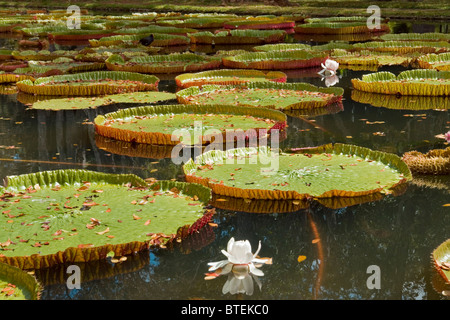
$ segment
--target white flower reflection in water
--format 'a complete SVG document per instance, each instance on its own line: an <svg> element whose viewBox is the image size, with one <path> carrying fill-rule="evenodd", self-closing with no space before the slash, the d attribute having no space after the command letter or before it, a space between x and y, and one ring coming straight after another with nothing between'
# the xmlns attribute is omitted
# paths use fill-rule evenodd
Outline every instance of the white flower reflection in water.
<svg viewBox="0 0 450 320"><path fill-rule="evenodd" d="M205 280L214 279L221 275L228 275L228 278L223 287L222 292L224 294L230 293L231 294L245 293L248 295L252 295L254 290L253 279L261 290L261 283L257 277L265 275L259 268L264 264L272 264L272 258L259 258L258 254L261 248L261 241L255 254L252 253L250 243L248 240L242 241L235 241L234 237L228 241L227 250L228 251L222 250L222 253L229 259L216 262L207 263L210 267L208 270L213 272L206 274Z"/></svg>
<svg viewBox="0 0 450 320"><path fill-rule="evenodd" d="M332 86L338 83L339 82L339 78L336 73L338 68L339 68L339 63L333 60L329 59L327 59L324 64L322 63L321 65L323 69L318 73L322 76L322 81L325 80L325 85L328 87Z"/></svg>

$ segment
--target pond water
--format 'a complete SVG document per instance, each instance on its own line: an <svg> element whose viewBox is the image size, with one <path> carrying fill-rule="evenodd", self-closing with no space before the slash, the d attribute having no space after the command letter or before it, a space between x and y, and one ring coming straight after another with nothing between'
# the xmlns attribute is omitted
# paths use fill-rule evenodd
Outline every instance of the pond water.
<svg viewBox="0 0 450 320"><path fill-rule="evenodd" d="M36 277L45 285L41 299L81 299L85 300L122 299L262 299L273 300L370 299L393 300L405 299L446 300L441 293L446 288L434 270L430 258L432 250L449 237L450 208L442 205L450 202L450 176L416 176L401 194L350 206L334 209L318 204L291 212L262 214L237 211L225 207L217 209L214 221L218 227L207 226L197 235L170 250L155 250L138 253L122 263L114 265L106 261L80 264L83 282L80 289L67 289L65 266L36 271ZM113 173L134 173L143 178L154 177L158 179L183 179L181 167L167 158L160 159L158 155L132 156L133 145L119 153L113 142L96 137L92 123L94 116L116 110L117 105L91 110L63 111L57 112L26 109L19 94L0 94L0 177L49 170L74 168ZM450 111L437 109L435 100L425 101L423 110L407 109L414 101L405 102L402 109L395 108L399 101L372 105L362 98L352 96L351 79L360 77L369 71L354 71L341 69L338 86L345 88L343 109L316 116L290 115L288 121L287 138L281 142L281 148L292 148L314 146L335 142L348 143L401 155L410 150L426 151L445 147L444 140L434 137L450 130ZM224 259L221 251L232 236L237 240L249 239L254 252L261 240L260 256L273 258L273 264L262 266L261 289L256 284L253 295L233 295L221 293L226 276L207 281L203 279L208 269L207 263ZM289 82L307 82L321 86L325 85L315 71L287 71ZM376 265L380 271L380 289L368 289L369 267ZM160 91L176 92L174 76L161 75ZM386 67L381 69L398 74L404 67ZM14 43L10 38L0 39L3 46L7 47ZM298 262L299 255L307 256L304 261Z"/></svg>

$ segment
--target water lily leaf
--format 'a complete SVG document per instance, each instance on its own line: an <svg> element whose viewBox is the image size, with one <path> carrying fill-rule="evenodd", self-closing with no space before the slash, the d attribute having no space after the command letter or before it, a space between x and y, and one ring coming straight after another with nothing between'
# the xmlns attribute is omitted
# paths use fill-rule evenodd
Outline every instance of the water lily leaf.
<svg viewBox="0 0 450 320"><path fill-rule="evenodd" d="M16 83L19 91L31 94L55 96L80 96L113 94L129 92L144 91L157 91L159 79L154 76L128 72L96 71L90 72L39 78L35 81L27 80L20 81Z"/></svg>
<svg viewBox="0 0 450 320"><path fill-rule="evenodd" d="M44 100L37 101L30 106L34 109L57 110L67 110L82 109L95 108L102 106L113 104L123 104L132 105L147 104L176 99L175 93L152 91L150 92L144 92L126 93L96 97L94 101L91 97L78 97Z"/></svg>
<svg viewBox="0 0 450 320"><path fill-rule="evenodd" d="M185 104L226 104L244 106L254 106L283 110L311 109L318 108L323 108L327 106L341 101L344 89L335 87L331 88L322 88L306 83L285 83L263 82L250 82L245 84L221 86L217 85L205 85L201 87L190 87L177 92L176 95L179 102Z"/></svg>
<svg viewBox="0 0 450 320"><path fill-rule="evenodd" d="M450 254L449 255L450 249L450 238L439 245L432 253L432 260L433 258L434 265L439 274L440 274L447 284L450 284L450 258L449 260Z"/></svg>
<svg viewBox="0 0 450 320"><path fill-rule="evenodd" d="M273 43L284 42L287 34L285 30L225 30L220 32L212 33L208 31L197 32L189 35L192 44L258 44Z"/></svg>
<svg viewBox="0 0 450 320"><path fill-rule="evenodd" d="M194 86L201 86L209 84L224 85L231 85L256 81L265 81L286 82L287 77L286 74L278 71L269 72L265 73L257 70L250 70L246 69L242 70L236 69L220 69L222 70L205 71L197 73L187 73L179 75L175 78L178 87L183 88Z"/></svg>
<svg viewBox="0 0 450 320"><path fill-rule="evenodd" d="M220 58L211 56L204 56L191 53L172 53L174 54L162 55L155 55L143 57L134 57L127 61L124 60L121 55L114 54L105 61L108 70L117 71L126 71L131 72L146 73L150 74L195 72L199 71L219 68L221 66L222 62Z"/></svg>
<svg viewBox="0 0 450 320"><path fill-rule="evenodd" d="M241 148L224 151L215 150L209 151L186 163L183 167L186 177L186 181L200 183L211 188L216 195L248 199L286 200L290 199L301 200L310 197L321 198L346 197L358 197L381 193L390 193L397 187L410 180L412 176L407 165L396 155L372 150L356 146L339 144L295 150L294 153L283 153L265 148ZM228 180L230 173L235 173L233 181ZM235 171L238 166L241 170ZM212 167L213 171L207 168Z"/></svg>
<svg viewBox="0 0 450 320"><path fill-rule="evenodd" d="M0 263L0 300L37 300L40 298L40 294L42 287L35 277L13 266L4 263Z"/></svg>
<svg viewBox="0 0 450 320"><path fill-rule="evenodd" d="M361 79L352 79L352 84L355 89L362 91L375 93L399 95L424 96L448 96L450 93L450 72L425 69L403 71L397 76L390 72L381 72L363 75Z"/></svg>
<svg viewBox="0 0 450 320"><path fill-rule="evenodd" d="M278 70L293 69L318 67L328 59L328 53L302 50L294 50L296 51L268 52L259 52L245 53L232 56L222 57L223 65L228 68L246 69L269 70Z"/></svg>
<svg viewBox="0 0 450 320"><path fill-rule="evenodd" d="M245 107L239 107L228 105L194 105L190 106L176 105L164 105L160 106L147 106L124 109L96 117L94 121L97 134L119 140L156 145L177 145L181 142L186 145L203 144L208 144L213 142L218 134L224 143L227 138L226 132L231 129L235 130L236 137L240 136L244 137L254 134L257 138L261 129L266 129L265 134L270 134L270 130L275 129L283 130L286 123L286 116L279 111L259 108ZM196 127L194 122L201 122L201 127ZM215 133L207 132L211 127L215 129ZM188 134L190 138L184 137L184 133ZM230 139L235 139L234 134Z"/></svg>
<svg viewBox="0 0 450 320"><path fill-rule="evenodd" d="M148 249L152 246L166 245L176 239L183 239L200 229L209 222L213 211L205 210L204 206L210 199L210 190L198 185L173 181L155 181L150 185L137 176L126 174L121 175L100 173L82 170L57 170L7 177L7 184L2 197L10 198L5 208L15 215L13 223L0 231L0 241L4 246L0 248L0 262L5 262L23 269L48 267L59 263L70 262L82 262L103 259L112 251L118 256L123 256L131 253ZM152 196L156 201L150 205L140 206L139 217L146 220L151 219L151 224L146 225L139 220L134 219L135 206L130 201L139 201ZM77 197L73 196L84 182L91 187L83 192ZM17 236L29 241L8 243L8 239L16 239ZM6 224L9 218L3 214L0 223ZM70 208L59 206L70 199ZM93 193L88 190L100 190L105 191L101 193ZM53 191L55 184L60 186L59 191ZM177 188L178 194L169 190ZM199 203L194 208L190 203ZM111 212L106 212L107 208L112 208ZM42 219L37 218L46 212ZM88 205L94 203L99 205Z"/></svg>

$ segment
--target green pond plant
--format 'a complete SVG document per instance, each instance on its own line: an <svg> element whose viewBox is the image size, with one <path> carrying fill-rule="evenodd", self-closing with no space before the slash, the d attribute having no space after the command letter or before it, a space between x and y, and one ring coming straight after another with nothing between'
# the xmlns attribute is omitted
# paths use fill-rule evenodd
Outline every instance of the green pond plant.
<svg viewBox="0 0 450 320"><path fill-rule="evenodd" d="M306 83L283 83L268 81L264 82L250 82L242 84L232 85L212 85L194 86L178 91L176 94L179 103L188 104L229 104L243 106L261 107L275 109L283 111L288 110L307 109L322 108L342 100L343 93L343 89L338 87L326 88L319 87Z"/></svg>
<svg viewBox="0 0 450 320"><path fill-rule="evenodd" d="M149 104L172 100L176 100L175 94L167 92L151 91L147 92L139 92L127 93L90 97L71 97L67 98L45 99L45 96L38 96L41 99L31 104L31 109L50 110L69 110L90 109L113 104L118 104L121 106L133 106L145 104Z"/></svg>
<svg viewBox="0 0 450 320"><path fill-rule="evenodd" d="M291 152L282 152L265 147L253 148L238 148L225 151L215 150L208 151L183 165L186 181L199 183L211 188L214 194L244 199L293 200L317 199L339 197L357 197L375 194L390 194L397 187L411 180L412 176L408 166L396 155L372 150L358 146L335 143L317 147L296 149Z"/></svg>
<svg viewBox="0 0 450 320"><path fill-rule="evenodd" d="M214 70L195 73L184 73L176 76L175 81L178 88L187 88L193 86L200 86L213 84L218 85L232 85L250 82L268 81L281 82L286 82L287 78L285 73L278 71L263 72L258 70L253 70L245 69L241 70L237 69L222 69L218 70Z"/></svg>
<svg viewBox="0 0 450 320"><path fill-rule="evenodd" d="M386 71L362 75L362 79L352 79L351 81L354 89L366 92L397 95L428 96L448 96L450 93L450 72L424 69L417 69L404 71L397 75Z"/></svg>
<svg viewBox="0 0 450 320"><path fill-rule="evenodd" d="M446 284L450 284L450 239L449 239L440 244L437 248L433 250L432 254L432 258L435 267L437 271L444 280Z"/></svg>
<svg viewBox="0 0 450 320"><path fill-rule="evenodd" d="M268 135L273 129L283 130L286 125L286 115L279 111L267 109L227 105L207 105L176 105L146 106L124 109L96 117L94 121L96 133L103 136L123 141L156 145L199 145L224 142L241 138L246 139L249 135L253 134L257 137L261 128ZM215 141L219 138L223 141ZM197 122L201 126L196 126Z"/></svg>
<svg viewBox="0 0 450 320"><path fill-rule="evenodd" d="M82 170L63 170L47 171L7 177L1 198L3 204L2 221L3 227L0 233L0 261L24 269L37 269L50 267L59 264L85 262L104 259L112 252L119 257L155 247L163 247L174 241L180 241L199 230L208 223L215 211L203 208L210 199L210 190L200 185L173 181L146 181L132 174L111 174Z"/></svg>
<svg viewBox="0 0 450 320"><path fill-rule="evenodd" d="M19 91L30 94L54 96L87 96L113 94L142 91L157 91L159 80L156 76L129 72L97 71L88 72L39 78L35 80L23 80L16 83Z"/></svg>
<svg viewBox="0 0 450 320"><path fill-rule="evenodd" d="M228 68L248 69L267 70L274 70L293 69L318 67L328 59L327 53L299 50L294 51L287 51L255 52L245 53L234 56L222 57L223 65Z"/></svg>
<svg viewBox="0 0 450 320"><path fill-rule="evenodd" d="M0 301L21 300L40 300L41 292L43 288L40 282L32 275L18 268L4 263L0 263Z"/></svg>
<svg viewBox="0 0 450 320"><path fill-rule="evenodd" d="M105 62L108 70L115 71L123 71L154 74L171 73L194 72L219 68L222 63L221 59L218 57L212 57L199 55L192 53L171 53L173 54L161 55L155 55L143 57L135 57L125 61L122 56L115 54L109 57Z"/></svg>

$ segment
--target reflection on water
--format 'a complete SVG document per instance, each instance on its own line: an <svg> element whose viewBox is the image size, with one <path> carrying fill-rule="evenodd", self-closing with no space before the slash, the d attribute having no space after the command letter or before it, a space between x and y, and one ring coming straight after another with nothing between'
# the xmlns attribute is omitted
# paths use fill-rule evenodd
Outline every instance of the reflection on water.
<svg viewBox="0 0 450 320"><path fill-rule="evenodd" d="M430 260L431 251L449 237L450 216L447 207L450 184L449 177L415 177L403 193L354 203L264 203L214 200L218 209L213 221L218 227L209 226L197 236L188 239L170 249L143 252L118 265L112 265L105 261L80 265L85 275L80 289L66 289L64 267L37 271L36 276L45 284L42 299L235 299L239 298L260 299L446 299L441 293L449 288L436 275ZM96 137L92 121L98 115L117 110L121 106L106 106L91 110L74 110L60 112L28 109L18 98L18 94L8 87L0 95L0 180L6 176L48 170L78 168L114 173L134 173L143 178L171 179L184 180L181 168L169 159L165 148L139 148ZM339 69L339 86L345 89L343 104L314 114L288 114L287 138L279 145L285 149L316 146L334 142L349 143L399 155L411 150L425 151L445 147L444 140L434 137L449 130L450 119L447 99L399 99L395 97L375 97L355 92L351 89L350 79L360 77L370 71ZM256 243L261 240L264 256L273 257L274 263L264 269L264 276L251 280L262 290L253 290L252 296L223 294L224 278L204 281L205 266L208 262L221 260L220 248L226 248L231 237ZM288 70L288 82L307 82L319 86L325 85L318 74L318 70ZM366 287L367 267L375 264L381 269L381 290L371 290ZM174 75L160 80L160 91L176 92ZM225 288L227 292L241 291L248 287L235 285L232 277ZM406 69L400 66L381 67L379 71L390 71L396 74ZM0 39L0 46L12 47L16 40ZM297 259L299 255L307 257L300 264ZM210 48L197 49L209 53Z"/></svg>

